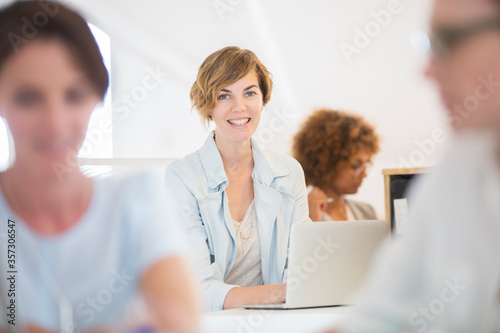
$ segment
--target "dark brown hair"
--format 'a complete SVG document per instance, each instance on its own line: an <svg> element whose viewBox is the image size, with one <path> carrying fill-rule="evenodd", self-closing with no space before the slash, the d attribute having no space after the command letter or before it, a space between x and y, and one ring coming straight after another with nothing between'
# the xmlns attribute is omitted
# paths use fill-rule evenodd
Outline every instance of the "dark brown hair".
<svg viewBox="0 0 500 333"><path fill-rule="evenodd" d="M379 150L379 140L373 126L366 122L362 116L326 109L320 109L310 115L293 138L292 154L303 167L307 184L322 187L333 182L338 172L347 167L352 157L362 149L366 150L369 155L375 155Z"/></svg>
<svg viewBox="0 0 500 333"><path fill-rule="evenodd" d="M0 71L7 59L17 53L24 46L30 42L42 38L58 38L67 46L101 98L105 96L109 83L109 77L98 46L91 31L86 22L79 14L56 1L16 1L0 10Z"/></svg>
<svg viewBox="0 0 500 333"><path fill-rule="evenodd" d="M208 56L199 68L197 78L191 89L190 96L193 107L197 109L203 119L207 124L210 120L209 115L216 106L218 93L224 88L236 82L254 70L258 78L259 89L262 93L264 106L270 100L273 83L270 72L266 68L252 51L244 49L234 46L230 46L215 52Z"/></svg>

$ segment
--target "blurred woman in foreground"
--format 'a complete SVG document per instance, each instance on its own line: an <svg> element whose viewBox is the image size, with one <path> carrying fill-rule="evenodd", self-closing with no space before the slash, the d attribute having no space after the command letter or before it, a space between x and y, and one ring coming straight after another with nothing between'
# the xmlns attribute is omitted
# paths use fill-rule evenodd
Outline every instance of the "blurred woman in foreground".
<svg viewBox="0 0 500 333"><path fill-rule="evenodd" d="M156 187L157 181L144 174L118 179L111 178L96 180L85 177L78 169L77 154L83 142L92 111L104 99L108 86L108 75L96 42L85 20L76 13L57 2L45 1L20 1L0 10L0 113L9 126L15 145L15 163L7 171L0 174L0 234L8 234L8 243L1 246L0 264L3 281L0 285L2 304L0 328L23 328L31 332L110 330L118 331L123 326L130 328L146 325L177 332L197 332L198 309L192 283L182 256L183 252L182 235L175 216L169 216L163 208L162 191ZM143 305L151 317L143 317ZM5 274L10 271L8 282Z"/></svg>
<svg viewBox="0 0 500 333"><path fill-rule="evenodd" d="M383 332L387 333L418 332L490 333L500 331L500 95L498 88L500 76L500 0L435 0L431 24L431 43L433 52L425 74L437 83L454 131L453 141L441 162L429 175L423 176L410 196L409 226L404 236L400 237L381 255L357 301L355 311L340 327L340 332Z"/></svg>

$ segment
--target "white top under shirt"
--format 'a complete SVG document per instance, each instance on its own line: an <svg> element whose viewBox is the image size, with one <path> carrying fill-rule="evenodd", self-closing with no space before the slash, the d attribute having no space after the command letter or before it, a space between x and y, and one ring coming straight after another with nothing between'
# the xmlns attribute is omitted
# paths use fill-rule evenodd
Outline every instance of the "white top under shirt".
<svg viewBox="0 0 500 333"><path fill-rule="evenodd" d="M262 278L261 255L258 231L258 226L254 202L253 199L242 220L239 222L233 220L236 232L236 238L237 254L233 265L224 282L228 284L238 285L242 287L257 286L263 284ZM251 237L246 240L242 238Z"/></svg>

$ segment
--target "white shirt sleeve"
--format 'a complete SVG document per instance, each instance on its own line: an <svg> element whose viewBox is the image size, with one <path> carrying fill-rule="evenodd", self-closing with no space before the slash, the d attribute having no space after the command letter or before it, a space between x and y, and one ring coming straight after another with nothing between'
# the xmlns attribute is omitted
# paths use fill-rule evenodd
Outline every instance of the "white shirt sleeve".
<svg viewBox="0 0 500 333"><path fill-rule="evenodd" d="M216 262L211 263L211 254L207 242L207 235L201 215L197 200L186 186L181 177L175 170L172 164L166 169L165 176L165 180L166 206L170 213L176 215L187 235L190 248L190 262L194 276L199 285L205 310L212 311L222 310L227 295L231 289L238 286L224 283L224 274L219 266Z"/></svg>
<svg viewBox="0 0 500 333"><path fill-rule="evenodd" d="M490 319L498 316L500 277L499 243L500 227L500 170L489 141L478 134L457 139L442 163L421 180L409 200L409 230L380 253L368 282L359 293L353 313L339 328L346 333L354 332L358 333L377 332L391 333L412 332L489 332Z"/></svg>

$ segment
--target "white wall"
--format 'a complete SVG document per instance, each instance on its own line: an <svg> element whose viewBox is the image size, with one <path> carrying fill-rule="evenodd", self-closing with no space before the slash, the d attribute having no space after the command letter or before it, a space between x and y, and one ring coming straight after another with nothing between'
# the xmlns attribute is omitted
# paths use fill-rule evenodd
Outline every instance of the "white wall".
<svg viewBox="0 0 500 333"><path fill-rule="evenodd" d="M113 143L113 158L179 158L203 145L207 133L194 111L190 112L189 91L201 62L212 52L225 46L234 45L253 50L274 75L275 89L256 136L270 149L289 152L291 139L299 123L316 107L327 107L360 113L375 124L382 139L382 149L375 161L375 165L357 197L374 205L379 215L384 216L382 169L402 166L402 159L410 161L411 166L432 165L442 150L444 143L430 144L432 133L436 128L448 132L434 87L422 77L426 56L412 48L411 37L419 30L426 30L430 0L400 0L400 13L392 16L390 22L349 62L341 50L342 43L354 44L355 28L375 27L372 13L387 9L392 0L175 0L162 1L158 0L72 0L64 2L81 9L91 23L110 34L113 78L113 135L106 138ZM151 70L164 73L157 87L148 91L140 88ZM144 99L128 107L125 101L132 92ZM270 127L270 120L277 117L286 121L286 127ZM215 4L226 4L230 10L223 13L216 11ZM421 149L415 140L428 142Z"/></svg>

